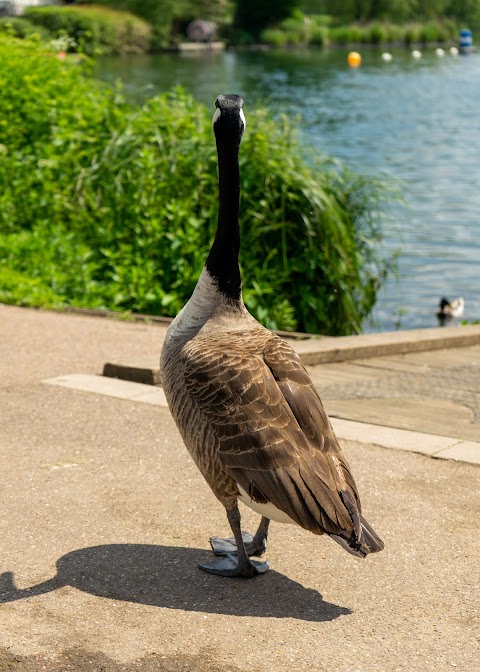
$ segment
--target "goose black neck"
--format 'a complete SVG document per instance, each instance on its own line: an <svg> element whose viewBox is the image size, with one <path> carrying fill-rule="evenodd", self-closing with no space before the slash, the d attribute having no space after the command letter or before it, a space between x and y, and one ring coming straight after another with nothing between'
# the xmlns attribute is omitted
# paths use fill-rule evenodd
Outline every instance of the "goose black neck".
<svg viewBox="0 0 480 672"><path fill-rule="evenodd" d="M238 259L240 244L239 220L240 176L238 160L239 143L224 143L217 140L217 146L219 177L219 209L217 230L214 241L206 262L207 271L212 275L216 282L220 291L227 297L233 301L241 301L241 280Z"/></svg>

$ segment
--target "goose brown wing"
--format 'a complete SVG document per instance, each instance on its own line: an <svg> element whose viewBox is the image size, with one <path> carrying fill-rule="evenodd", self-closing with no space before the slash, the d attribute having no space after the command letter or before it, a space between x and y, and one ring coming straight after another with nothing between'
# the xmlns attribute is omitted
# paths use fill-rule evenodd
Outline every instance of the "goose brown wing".
<svg viewBox="0 0 480 672"><path fill-rule="evenodd" d="M264 359L266 364L272 372L283 395L293 414L309 443L310 448L318 461L326 460L332 462L336 466L337 486L342 490L347 489L351 491L357 507L361 512L361 505L356 485L350 468L337 439L321 400L312 382L299 357L283 339L272 336L264 350Z"/></svg>
<svg viewBox="0 0 480 672"><path fill-rule="evenodd" d="M258 503L271 502L304 528L319 534L324 532L336 534L353 529L352 516L344 504L341 491L352 491L357 499L355 486L320 400L301 362L289 346L277 337L263 334L256 344L254 338L237 332L220 334L213 339L197 337L184 348L185 380L188 393L202 409L217 438L219 456L234 480Z"/></svg>

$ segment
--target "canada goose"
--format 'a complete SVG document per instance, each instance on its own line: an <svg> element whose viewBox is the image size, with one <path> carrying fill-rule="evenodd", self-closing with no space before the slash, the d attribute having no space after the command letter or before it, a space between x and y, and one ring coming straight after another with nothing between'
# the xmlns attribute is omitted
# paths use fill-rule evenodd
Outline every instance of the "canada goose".
<svg viewBox="0 0 480 672"><path fill-rule="evenodd" d="M215 562L198 565L205 571L226 576L250 577L267 571L268 563L249 559L265 552L269 521L294 523L318 535L326 533L353 555L360 557L383 549L383 543L362 516L357 488L319 397L300 359L285 341L262 326L249 314L243 303L238 259L240 240L238 215L240 190L238 154L245 123L242 98L237 95L219 95L213 121L217 147L219 174L219 210L217 231L205 265L192 296L169 327L161 354L162 381L169 407L188 450L215 495L225 507L234 538L226 540L212 538L211 543L214 553L223 557ZM256 535L241 535L238 499L263 517Z"/></svg>
<svg viewBox="0 0 480 672"><path fill-rule="evenodd" d="M462 316L464 312L464 306L465 302L463 297L459 297L450 301L446 297L442 297L438 308L436 312L437 316L440 321L444 321L453 318L457 318Z"/></svg>

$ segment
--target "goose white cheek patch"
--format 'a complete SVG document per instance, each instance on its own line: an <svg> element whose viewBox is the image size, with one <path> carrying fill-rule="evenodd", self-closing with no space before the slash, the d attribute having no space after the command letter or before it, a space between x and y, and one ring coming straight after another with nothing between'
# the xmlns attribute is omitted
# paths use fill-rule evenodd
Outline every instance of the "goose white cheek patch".
<svg viewBox="0 0 480 672"><path fill-rule="evenodd" d="M212 125L214 125L221 115L221 111L218 107L215 111L215 112L212 119Z"/></svg>
<svg viewBox="0 0 480 672"><path fill-rule="evenodd" d="M217 108L214 113L212 120L212 125L214 126L217 121L220 117L221 116L221 112L220 108ZM246 119L243 110L240 110L240 111L239 115L244 127L244 130L246 127Z"/></svg>

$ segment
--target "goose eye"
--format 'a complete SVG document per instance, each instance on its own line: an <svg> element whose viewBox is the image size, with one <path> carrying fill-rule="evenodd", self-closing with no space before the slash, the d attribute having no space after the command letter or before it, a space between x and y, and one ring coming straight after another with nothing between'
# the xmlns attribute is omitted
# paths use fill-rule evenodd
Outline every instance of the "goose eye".
<svg viewBox="0 0 480 672"><path fill-rule="evenodd" d="M221 112L220 108L216 108L215 112L212 119L212 125L214 126L217 121L220 117L221 116Z"/></svg>
<svg viewBox="0 0 480 672"><path fill-rule="evenodd" d="M241 108L240 113L240 119L241 119L243 123L244 129L245 131L246 125L246 119L243 111Z"/></svg>

